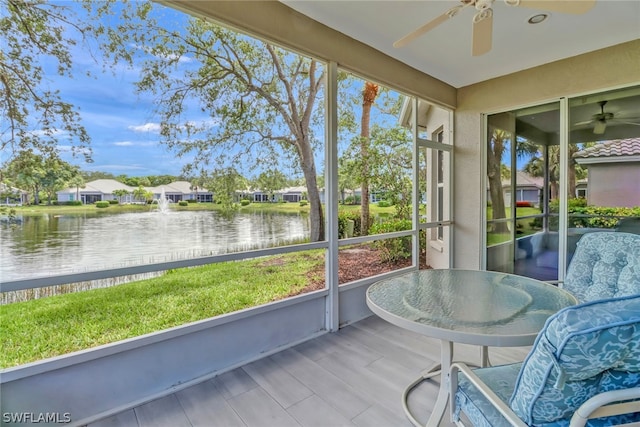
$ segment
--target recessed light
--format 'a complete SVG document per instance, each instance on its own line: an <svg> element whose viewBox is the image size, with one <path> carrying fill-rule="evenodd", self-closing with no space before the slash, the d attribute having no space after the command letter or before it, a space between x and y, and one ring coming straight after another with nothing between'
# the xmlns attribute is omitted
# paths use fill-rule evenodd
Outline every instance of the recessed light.
<svg viewBox="0 0 640 427"><path fill-rule="evenodd" d="M540 13L542 14L537 14L530 17L527 22L530 24L537 24L541 23L546 20L549 16L548 14Z"/></svg>

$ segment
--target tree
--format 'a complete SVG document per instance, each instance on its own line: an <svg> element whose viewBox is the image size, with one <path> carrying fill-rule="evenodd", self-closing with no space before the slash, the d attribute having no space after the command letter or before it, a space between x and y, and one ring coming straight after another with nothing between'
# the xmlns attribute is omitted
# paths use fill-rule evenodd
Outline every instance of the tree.
<svg viewBox="0 0 640 427"><path fill-rule="evenodd" d="M138 90L155 94L157 110L161 123L162 141L179 156L189 155L193 160L185 169L185 173L208 166L213 160L225 160L227 165L240 161L246 167L248 159L255 159L256 167L285 158L301 168L307 189L310 206L310 241L324 240L324 221L316 175L313 126L314 117L321 117L321 103L316 103L324 84L325 71L318 62L233 32L199 18L191 18L185 31L162 28L151 19L146 19L141 26L126 25L118 29L112 40L120 46L115 58L132 59L131 46L145 46L145 50L139 52L143 59ZM201 120L184 120L188 111L203 113L209 117Z"/></svg>
<svg viewBox="0 0 640 427"><path fill-rule="evenodd" d="M489 185L490 200L492 204L493 220L506 218L506 211L503 194L502 181L502 159L505 149L505 143L510 141L510 134L505 131L498 129L494 129L490 137L487 141L488 145L487 150L487 173ZM509 231L507 224L503 222L496 222L493 226L493 232L500 233L508 233Z"/></svg>
<svg viewBox="0 0 640 427"><path fill-rule="evenodd" d="M29 150L18 152L18 154L5 166L6 175L13 177L13 182L19 187L33 193L33 203L37 205L40 203L39 195L41 188L41 180L45 173L44 166L44 157Z"/></svg>
<svg viewBox="0 0 640 427"><path fill-rule="evenodd" d="M20 187L29 190L33 192L33 199L35 204L40 204L40 191L44 191L47 195L47 203L51 204L56 191L60 190L66 186L75 177L80 175L78 168L67 163L61 160L56 156L50 157L46 157L40 154L35 154L29 150L20 152L9 162L4 167L6 175L13 177L13 181Z"/></svg>
<svg viewBox="0 0 640 427"><path fill-rule="evenodd" d="M273 200L273 197L276 191L283 189L286 186L287 180L286 176L281 172L273 168L271 168L266 171L261 173L257 178L256 183L261 191L265 193L269 196L269 200Z"/></svg>
<svg viewBox="0 0 640 427"><path fill-rule="evenodd" d="M128 190L124 189L117 189L113 191L112 194L117 197L119 203L122 203L122 198L128 196L126 195L130 194Z"/></svg>
<svg viewBox="0 0 640 427"><path fill-rule="evenodd" d="M370 226L369 219L370 215L369 210L369 173L370 165L369 156L370 134L370 128L371 108L374 103L377 96L379 87L375 84L370 82L365 82L362 94L362 108L360 142L361 170L361 235L367 235Z"/></svg>
<svg viewBox="0 0 640 427"><path fill-rule="evenodd" d="M238 191L246 189L247 181L238 171L231 167L216 169L206 180L207 188L213 192L215 202L220 205L222 217L229 218L238 210L238 206L235 202L235 196Z"/></svg>
<svg viewBox="0 0 640 427"><path fill-rule="evenodd" d="M81 188L85 188L85 181L80 171L76 169L76 172L69 181L68 185L76 188L76 196L75 200L78 201L80 200L79 189Z"/></svg>
<svg viewBox="0 0 640 427"><path fill-rule="evenodd" d="M77 167L73 166L68 163L63 161L56 157L51 157L44 160L43 168L44 172L40 179L40 186L47 196L47 204L51 205L55 193L60 190L64 189L75 176L79 176L79 171Z"/></svg>
<svg viewBox="0 0 640 427"><path fill-rule="evenodd" d="M140 201L145 203L149 201L153 198L153 193L147 190L141 185L131 192L135 200Z"/></svg>
<svg viewBox="0 0 640 427"><path fill-rule="evenodd" d="M72 58L70 49L78 42L69 34L72 30L84 37L90 29L64 5L54 5L43 1L1 0L3 13L0 17L0 26L4 43L0 55L0 114L3 118L3 124L0 130L0 150L14 157L26 151L49 158L58 157L62 140L69 144L75 154L83 154L88 161L92 155L89 149L90 138L81 123L80 116L72 104L64 101L58 91L49 89L44 78L46 74L43 63L47 60L53 60L59 75L71 77Z"/></svg>
<svg viewBox="0 0 640 427"><path fill-rule="evenodd" d="M405 128L398 126L386 128L374 124L371 133L371 140L369 166L372 183L374 187L385 191L385 198L395 206L395 216L399 219L410 219L412 202L412 180L411 176L412 164L412 150L411 145L412 139Z"/></svg>

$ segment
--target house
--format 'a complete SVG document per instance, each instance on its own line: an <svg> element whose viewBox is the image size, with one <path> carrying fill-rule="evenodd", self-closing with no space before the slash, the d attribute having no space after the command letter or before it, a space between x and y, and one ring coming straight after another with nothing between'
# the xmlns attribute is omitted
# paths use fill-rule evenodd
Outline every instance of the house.
<svg viewBox="0 0 640 427"><path fill-rule="evenodd" d="M29 203L29 194L25 191L8 185L4 183L0 183L0 205L12 206L19 205L24 205Z"/></svg>
<svg viewBox="0 0 640 427"><path fill-rule="evenodd" d="M588 176L586 190L586 197L588 205L607 206L630 207L640 206L640 137L605 141L575 153L573 157L577 163L587 168Z"/></svg>
<svg viewBox="0 0 640 427"><path fill-rule="evenodd" d="M114 200L118 197L113 194L119 190L124 190L131 194L136 188L112 179L99 179L86 183L84 186L68 188L57 192L57 199L59 203L75 201L80 201L84 204L92 204L98 201L109 200Z"/></svg>
<svg viewBox="0 0 640 427"><path fill-rule="evenodd" d="M638 24L640 2L598 1L593 11L577 16L553 12L553 26L529 27L534 11L495 2L493 50L484 56L470 55L471 7L438 27L439 34L429 33L400 50L392 47L394 41L450 8L453 2L232 2L169 0L162 3L228 25L324 61L328 75L326 110L335 119L338 70L347 70L411 96L410 123L419 153L415 160L429 166L423 176L414 176L415 194L426 188L428 210L423 221L416 211L410 236L418 237L418 230L428 233L428 262L441 268L514 270L518 244L514 228L515 218L489 218L486 211L488 160L501 162L515 171L516 158L488 158L488 146L496 129L534 141L544 152L559 150L561 177L568 176L568 145L572 143L640 137L640 127L612 121L600 135L600 102L606 99L614 115L628 107L638 117L640 85L640 35ZM326 288L314 292L85 351L3 371L0 379L3 413L33 412L72 413L76 423L83 424L113 415L134 416L132 409L147 402L169 421L169 400L180 406L174 392L243 365L249 366L236 385L260 364L281 372L279 362L293 368L296 354L288 353L276 362L264 357L317 337L346 328L373 315L365 303L366 288L381 277L373 276L338 287L337 266L340 245L335 222L338 196L335 120L327 119L326 241L210 259L215 262L263 256L287 251L324 249L327 253ZM558 212L543 211L542 223L556 220L555 235L546 230L545 240L552 240L556 263L546 262L551 282L562 284L566 270L569 231L566 227L566 205ZM117 276L124 272L118 269L2 285L21 289ZM349 351L326 355L323 345L310 345L307 350L322 359L325 366L352 367ZM248 409L263 391L253 392L254 380L239 398ZM129 267L126 273L168 269L174 265ZM379 369L380 377L391 372L373 361L357 370ZM351 337L372 342L358 327L347 330ZM398 386L392 395L383 394L379 400L391 401L403 392ZM375 391L389 392L386 377L383 386L368 386ZM264 408L291 408L271 400ZM560 194L567 194L568 182L560 181ZM258 426L269 412L265 410L256 417ZM544 208L551 203L545 190ZM260 384L272 384L266 374ZM364 358L375 351L357 353ZM322 405L316 416L330 405ZM315 399L307 407L318 406Z"/></svg>
<svg viewBox="0 0 640 427"><path fill-rule="evenodd" d="M534 177L522 171L516 171L516 179L515 202L526 202L534 206L538 206L540 202L541 193L544 186L544 179L541 177ZM508 181L503 181L504 195L506 206L510 206L511 200L511 190L512 184L510 180Z"/></svg>
<svg viewBox="0 0 640 427"><path fill-rule="evenodd" d="M90 204L104 200L118 200L122 203L131 203L142 202L133 195L137 187L128 186L118 181L111 179L98 179L85 184L84 186L68 188L57 192L58 202L62 203L79 200L84 204ZM152 193L154 199L160 198L164 190L165 197L174 202L178 202L182 200L196 200L200 202L212 202L213 194L205 188L199 188L192 186L188 181L175 181L166 185L162 185L155 187L144 187L145 190ZM128 192L124 195L113 194L119 190Z"/></svg>

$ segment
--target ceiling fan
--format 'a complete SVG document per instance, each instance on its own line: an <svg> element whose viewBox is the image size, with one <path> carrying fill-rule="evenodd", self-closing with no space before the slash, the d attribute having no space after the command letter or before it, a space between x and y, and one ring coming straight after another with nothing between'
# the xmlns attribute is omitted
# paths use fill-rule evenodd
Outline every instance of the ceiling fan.
<svg viewBox="0 0 640 427"><path fill-rule="evenodd" d="M472 55L477 57L491 51L493 26L493 11L492 6L495 0L460 0L460 4L449 9L441 15L432 20L395 42L393 46L397 48L404 47L415 39L428 32L449 19L454 17L462 10L472 5L477 10L473 17ZM590 10L595 4L595 0L558 0L554 1L544 0L503 0L508 6L531 8L539 10L572 14L581 14Z"/></svg>
<svg viewBox="0 0 640 427"><path fill-rule="evenodd" d="M593 115L591 120L575 123L574 126L581 126L591 124L593 124L593 134L599 135L604 134L608 123L614 121L620 123L640 126L640 122L638 123L633 122L619 119L615 117L614 113L604 111L604 108L608 101L607 100L598 102L601 108L601 112ZM635 120L633 119L627 119L630 120Z"/></svg>

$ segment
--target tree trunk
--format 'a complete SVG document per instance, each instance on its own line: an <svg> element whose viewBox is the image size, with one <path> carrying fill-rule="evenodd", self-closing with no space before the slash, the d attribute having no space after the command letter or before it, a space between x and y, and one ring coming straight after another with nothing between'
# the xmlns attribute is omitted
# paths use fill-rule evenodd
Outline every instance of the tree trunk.
<svg viewBox="0 0 640 427"><path fill-rule="evenodd" d="M307 189L307 195L310 207L310 241L313 242L325 240L325 228L323 211L318 188L316 170L311 145L307 141L299 144L301 163Z"/></svg>
<svg viewBox="0 0 640 427"><path fill-rule="evenodd" d="M488 141L487 160L487 172L489 184L489 189L493 214L492 219L494 220L506 218L506 212L502 187L501 166L501 160L504 149L504 142L502 137L494 133L493 137ZM509 233L508 224L504 222L493 223L493 232L498 233ZM493 148L491 144L493 140Z"/></svg>
<svg viewBox="0 0 640 427"><path fill-rule="evenodd" d="M363 101L361 123L361 134L360 145L362 162L361 199L361 235L368 235L370 225L369 220L370 216L369 205L369 158L370 130L370 114L372 106L378 93L378 86L370 82L366 82L363 92Z"/></svg>

